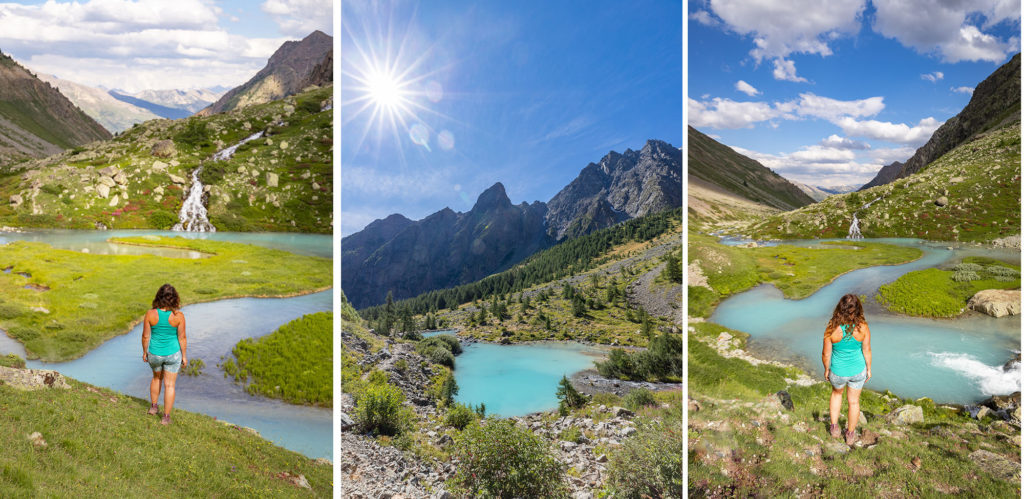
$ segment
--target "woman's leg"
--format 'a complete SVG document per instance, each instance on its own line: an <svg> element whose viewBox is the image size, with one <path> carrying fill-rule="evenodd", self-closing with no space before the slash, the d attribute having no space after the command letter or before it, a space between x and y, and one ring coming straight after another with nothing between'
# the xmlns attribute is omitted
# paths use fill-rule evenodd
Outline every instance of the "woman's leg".
<svg viewBox="0 0 1024 499"><path fill-rule="evenodd" d="M831 423L833 425L838 424L839 414L841 409L843 388L835 388L833 387L830 399L829 411Z"/></svg>
<svg viewBox="0 0 1024 499"><path fill-rule="evenodd" d="M860 411L859 406L859 399L862 389L848 388L847 394L848 404L848 432L854 432L859 419L859 415Z"/></svg>
<svg viewBox="0 0 1024 499"><path fill-rule="evenodd" d="M173 407L175 398L175 389L176 379L179 373L165 372L163 380L164 382L164 391L165 403L164 414L169 415Z"/></svg>
<svg viewBox="0 0 1024 499"><path fill-rule="evenodd" d="M153 377L151 381L150 387L151 403L157 405L159 397L161 383L163 376L164 371L162 369L157 371L153 371Z"/></svg>

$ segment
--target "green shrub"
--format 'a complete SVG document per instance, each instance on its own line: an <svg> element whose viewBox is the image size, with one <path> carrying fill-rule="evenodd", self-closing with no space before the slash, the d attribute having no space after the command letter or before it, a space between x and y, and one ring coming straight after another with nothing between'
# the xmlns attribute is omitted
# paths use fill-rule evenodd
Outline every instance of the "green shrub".
<svg viewBox="0 0 1024 499"><path fill-rule="evenodd" d="M453 373L448 369L442 369L442 372L435 376L431 380L431 385L428 391L432 399L436 401L438 406L444 407L452 403L459 389L455 380Z"/></svg>
<svg viewBox="0 0 1024 499"><path fill-rule="evenodd" d="M642 407L649 406L656 406L658 404L652 392L643 388L637 388L632 390L623 398L623 402L627 408L634 411Z"/></svg>
<svg viewBox="0 0 1024 499"><path fill-rule="evenodd" d="M300 101L296 107L297 110L305 112L309 114L315 114L320 112L321 107L319 101L315 99L310 98Z"/></svg>
<svg viewBox="0 0 1024 499"><path fill-rule="evenodd" d="M982 266L978 264L974 263L961 263L954 266L953 271L960 271L979 272L982 270Z"/></svg>
<svg viewBox="0 0 1024 499"><path fill-rule="evenodd" d="M456 440L453 453L459 463L456 475L447 482L448 488L457 495L472 497L567 497L568 490L565 478L565 467L552 453L546 442L527 429L518 427L510 420L488 418L483 422L468 426Z"/></svg>
<svg viewBox="0 0 1024 499"><path fill-rule="evenodd" d="M463 430L468 425L476 419L476 414L473 410L466 406L458 403L453 403L448 408L445 417L445 425L450 426L459 430Z"/></svg>
<svg viewBox="0 0 1024 499"><path fill-rule="evenodd" d="M11 353L4 356L0 356L0 366L15 368L24 368L26 365L25 360L16 354Z"/></svg>
<svg viewBox="0 0 1024 499"><path fill-rule="evenodd" d="M193 358L189 360L188 365L182 370L183 374L190 376L197 376L202 374L202 369L206 366L203 360L199 358Z"/></svg>
<svg viewBox="0 0 1024 499"><path fill-rule="evenodd" d="M640 351L631 353L621 349L613 349L609 355L608 361L594 363L601 375L610 378L641 381L650 380L656 380L670 382L677 382L681 380L682 374L682 340L681 335L673 334L665 330L659 335L655 337L647 350Z"/></svg>
<svg viewBox="0 0 1024 499"><path fill-rule="evenodd" d="M561 440L575 443L579 444L584 442L585 438L580 429L576 426L572 426L567 429L561 432L559 436Z"/></svg>
<svg viewBox="0 0 1024 499"><path fill-rule="evenodd" d="M606 484L613 497L634 498L657 497L682 497L682 452L683 446L681 421L668 420L658 420L641 424L638 432L624 441L622 445L612 452L609 458L608 478Z"/></svg>
<svg viewBox="0 0 1024 499"><path fill-rule="evenodd" d="M608 407L617 406L622 404L622 398L614 393L604 392L599 392L592 395L591 403L596 406L600 405L604 405Z"/></svg>
<svg viewBox="0 0 1024 499"><path fill-rule="evenodd" d="M147 216L147 221L153 228L160 229L171 229L179 220L177 216L170 212L165 210L155 210Z"/></svg>
<svg viewBox="0 0 1024 499"><path fill-rule="evenodd" d="M357 403L355 418L363 431L378 435L386 435L391 436L400 434L411 427L412 416L411 411L403 407L404 395L398 387L386 384L371 384L363 393Z"/></svg>
<svg viewBox="0 0 1024 499"><path fill-rule="evenodd" d="M185 124L184 128L178 135L174 137L175 142L186 145L193 146L198 146L208 141L209 137L209 132L207 128L207 124L204 120L197 118L192 118Z"/></svg>
<svg viewBox="0 0 1024 499"><path fill-rule="evenodd" d="M407 366L407 361L403 358L404 359L400 359L393 364L394 369L400 373L404 373L407 369L408 365Z"/></svg>
<svg viewBox="0 0 1024 499"><path fill-rule="evenodd" d="M586 404L587 399L586 396L577 391L564 374L556 391L556 397L560 400L559 405L560 413L566 414L571 409L579 408Z"/></svg>
<svg viewBox="0 0 1024 499"><path fill-rule="evenodd" d="M981 279L978 273L974 271L962 270L958 270L953 273L952 278L953 281L962 282L968 282L977 280Z"/></svg>
<svg viewBox="0 0 1024 499"><path fill-rule="evenodd" d="M426 356L432 363L441 365L450 368L454 368L455 359L453 355L448 351L442 348L438 348L434 348L429 350Z"/></svg>

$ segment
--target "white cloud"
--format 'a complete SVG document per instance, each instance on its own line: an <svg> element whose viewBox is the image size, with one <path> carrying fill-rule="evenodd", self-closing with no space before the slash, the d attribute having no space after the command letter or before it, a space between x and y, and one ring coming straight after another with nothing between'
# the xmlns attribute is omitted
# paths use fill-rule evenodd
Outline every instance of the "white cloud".
<svg viewBox="0 0 1024 499"><path fill-rule="evenodd" d="M261 10L272 16L279 26L282 33L296 37L304 37L315 30L319 30L331 35L333 26L333 0L265 0L261 6Z"/></svg>
<svg viewBox="0 0 1024 499"><path fill-rule="evenodd" d="M756 160L786 178L810 185L833 185L865 183L875 175L882 164L877 161L857 161L854 151L812 145L803 147L791 153L768 154L733 146L732 148L739 153Z"/></svg>
<svg viewBox="0 0 1024 499"><path fill-rule="evenodd" d="M858 150L866 150L872 148L869 144L833 134L819 142L819 145L831 148Z"/></svg>
<svg viewBox="0 0 1024 499"><path fill-rule="evenodd" d="M812 93L801 93L799 99L790 101L769 103L752 101L740 102L722 98L715 98L710 101L698 101L692 98L688 99L690 124L696 127L707 127L721 129L750 128L755 123L778 119L796 120L802 117L812 117L834 121L842 117L860 117L873 116L885 108L883 97L872 97L858 100L844 101L818 96Z"/></svg>
<svg viewBox="0 0 1024 499"><path fill-rule="evenodd" d="M727 24L730 29L740 34L753 36L755 48L750 53L759 62L764 58L784 58L792 53L805 53L826 56L832 53L827 42L844 35L855 34L859 28L859 17L865 6L865 0L790 0L783 2L736 0L709 0L710 9Z"/></svg>
<svg viewBox="0 0 1024 499"><path fill-rule="evenodd" d="M923 79L934 83L944 78L944 73L936 71L932 73L922 74L921 77Z"/></svg>
<svg viewBox="0 0 1024 499"><path fill-rule="evenodd" d="M951 87L951 91L956 92L972 95L974 91L974 87L962 86L958 87Z"/></svg>
<svg viewBox="0 0 1024 499"><path fill-rule="evenodd" d="M1003 0L947 1L937 2L930 0L871 0L876 12L873 27L875 31L887 37L896 39L905 46L926 54L938 53L945 62L978 61L1002 62L1008 54L1019 50L1019 40L1014 37L1004 40L982 32L977 25L979 15L985 19L980 28L986 29L1004 21L1020 21L1020 3Z"/></svg>
<svg viewBox="0 0 1024 499"><path fill-rule="evenodd" d="M917 148L904 146L904 147L873 149L864 153L870 158L881 164L889 164L895 161L905 161L911 158Z"/></svg>
<svg viewBox="0 0 1024 499"><path fill-rule="evenodd" d="M942 123L931 117L922 119L917 125L912 127L905 124L869 120L859 121L851 117L844 117L835 122L847 135L885 141L895 143L911 145L917 147L924 144L930 138L932 134Z"/></svg>
<svg viewBox="0 0 1024 499"><path fill-rule="evenodd" d="M689 18L695 20L704 25L709 26L715 26L720 23L715 19L706 11L702 10L698 10L689 16Z"/></svg>
<svg viewBox="0 0 1024 499"><path fill-rule="evenodd" d="M761 93L755 88L753 86L742 80L740 80L734 85L737 90L746 94L749 96L753 96L757 95Z"/></svg>
<svg viewBox="0 0 1024 499"><path fill-rule="evenodd" d="M816 117L832 121L845 116L860 117L873 116L885 109L884 98L879 96L856 100L844 101L816 95L812 93L801 93L799 101L795 101L795 112L801 115Z"/></svg>
<svg viewBox="0 0 1024 499"><path fill-rule="evenodd" d="M796 73L795 63L791 60L781 59L776 58L773 62L774 66L773 77L778 80L798 82L806 82L806 78L798 77Z"/></svg>
<svg viewBox="0 0 1024 499"><path fill-rule="evenodd" d="M240 84L257 72L286 38L253 38L232 34L219 27L219 20L227 15L211 0L178 0L171 2L156 0L91 0L72 3L47 2L41 5L0 4L0 47L34 72L55 74L61 78L84 84L133 91L146 89L187 88Z"/></svg>

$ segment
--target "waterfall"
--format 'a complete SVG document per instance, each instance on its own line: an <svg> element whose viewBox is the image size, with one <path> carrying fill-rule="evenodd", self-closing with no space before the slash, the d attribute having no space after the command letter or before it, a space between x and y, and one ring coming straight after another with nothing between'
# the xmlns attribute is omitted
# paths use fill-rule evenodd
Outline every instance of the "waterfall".
<svg viewBox="0 0 1024 499"><path fill-rule="evenodd" d="M853 215L853 219L851 225L849 229L847 239L862 239L863 237L860 231L859 226L859 222L856 210ZM872 204L883 198L880 196L862 206L861 210L869 208Z"/></svg>
<svg viewBox="0 0 1024 499"><path fill-rule="evenodd" d="M216 161L223 161L231 158L238 148L238 147L247 142L260 138L265 134L261 131L251 135L234 145L217 152L213 155L212 159Z"/></svg>
<svg viewBox="0 0 1024 499"><path fill-rule="evenodd" d="M179 223L174 226L172 230L176 231L199 232L215 232L216 230L208 220L207 215L207 211L202 201L204 187L199 179L199 174L202 168L201 166L193 170L191 177L192 183L188 195L183 204L179 213Z"/></svg>

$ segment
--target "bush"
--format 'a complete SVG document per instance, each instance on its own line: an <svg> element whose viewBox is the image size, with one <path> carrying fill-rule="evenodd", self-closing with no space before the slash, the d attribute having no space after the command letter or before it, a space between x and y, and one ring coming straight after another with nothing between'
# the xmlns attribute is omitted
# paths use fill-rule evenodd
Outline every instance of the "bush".
<svg viewBox="0 0 1024 499"><path fill-rule="evenodd" d="M978 264L972 263L960 263L953 267L953 271L963 271L978 272L982 270L982 266Z"/></svg>
<svg viewBox="0 0 1024 499"><path fill-rule="evenodd" d="M310 98L300 101L296 107L297 110L305 112L309 114L315 114L320 112L321 107L319 102L315 99Z"/></svg>
<svg viewBox="0 0 1024 499"><path fill-rule="evenodd" d="M560 439L564 441L571 442L579 444L584 442L585 438L580 429L576 426L572 426L567 429L561 432Z"/></svg>
<svg viewBox="0 0 1024 499"><path fill-rule="evenodd" d="M404 373L407 369L408 365L406 360L404 359L400 359L393 364L394 369L400 373Z"/></svg>
<svg viewBox="0 0 1024 499"><path fill-rule="evenodd" d="M472 497L567 497L568 490L565 478L565 466L556 459L545 441L527 429L517 427L511 420L497 419L487 419L486 421L468 426L456 440L453 454L459 462L457 473L446 483L454 494Z"/></svg>
<svg viewBox="0 0 1024 499"><path fill-rule="evenodd" d="M429 350L426 356L432 363L441 365L450 368L454 368L455 359L453 355L448 351L442 348L434 348Z"/></svg>
<svg viewBox="0 0 1024 499"><path fill-rule="evenodd" d="M967 282L981 279L978 273L974 271L964 270L958 270L953 273L952 277L951 277L953 281L962 282Z"/></svg>
<svg viewBox="0 0 1024 499"><path fill-rule="evenodd" d="M378 435L386 435L391 436L400 434L411 426L412 416L407 408L403 408L404 396L400 389L392 385L386 384L372 384L365 389L357 403L355 418L363 431Z"/></svg>
<svg viewBox="0 0 1024 499"><path fill-rule="evenodd" d="M198 146L208 141L209 137L209 133L206 122L201 119L193 118L188 121L182 131L173 139L178 143L191 146Z"/></svg>
<svg viewBox="0 0 1024 499"><path fill-rule="evenodd" d="M632 389L624 398L623 402L628 409L635 411L641 407L658 405L658 404L652 392L643 388Z"/></svg>
<svg viewBox="0 0 1024 499"><path fill-rule="evenodd" d="M461 354L463 350L460 342L456 336L448 334L444 334L433 337L437 340L444 343L452 354L455 355Z"/></svg>
<svg viewBox="0 0 1024 499"><path fill-rule="evenodd" d="M25 360L16 354L11 353L4 356L0 356L0 366L15 368L25 368L26 366Z"/></svg>
<svg viewBox="0 0 1024 499"><path fill-rule="evenodd" d="M607 361L595 363L600 375L610 378L641 381L656 380L674 382L682 379L682 337L678 335L664 331L654 339L647 350L631 353L621 349L613 349Z"/></svg>
<svg viewBox="0 0 1024 499"><path fill-rule="evenodd" d="M430 397L437 402L437 405L442 407L450 405L454 400L455 395L457 394L459 389L455 380L454 376L451 371L443 368L443 372L432 378L432 382L429 391Z"/></svg>
<svg viewBox="0 0 1024 499"><path fill-rule="evenodd" d="M568 413L569 410L579 408L586 404L587 398L575 389L570 381L564 374L559 383L559 386L556 392L556 396L560 401L559 405L560 413Z"/></svg>
<svg viewBox="0 0 1024 499"><path fill-rule="evenodd" d="M165 210L154 210L147 218L148 223L154 228L159 229L169 229L175 225L179 220L177 216Z"/></svg>
<svg viewBox="0 0 1024 499"><path fill-rule="evenodd" d="M473 410L466 406L458 403L454 403L449 406L445 416L445 425L450 426L459 430L463 430L468 425L475 420L476 414Z"/></svg>
<svg viewBox="0 0 1024 499"><path fill-rule="evenodd" d="M609 458L608 478L606 484L613 497L641 498L646 497L682 497L683 484L682 479L682 434L681 421L670 421L658 420L643 424L637 433L624 441L622 445L612 452Z"/></svg>

